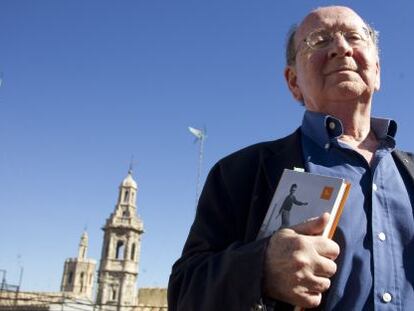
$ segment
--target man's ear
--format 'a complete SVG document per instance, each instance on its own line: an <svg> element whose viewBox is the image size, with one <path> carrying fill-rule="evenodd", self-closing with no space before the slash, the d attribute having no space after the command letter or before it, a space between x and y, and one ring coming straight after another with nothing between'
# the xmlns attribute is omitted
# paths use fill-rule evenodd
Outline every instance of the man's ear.
<svg viewBox="0 0 414 311"><path fill-rule="evenodd" d="M376 69L376 74L375 87L375 91L378 91L380 88L380 75L381 71L379 59L377 56Z"/></svg>
<svg viewBox="0 0 414 311"><path fill-rule="evenodd" d="M303 102L303 96L301 91L297 83L297 77L295 68L291 65L288 65L285 69L284 75L288 86L294 98L299 101Z"/></svg>

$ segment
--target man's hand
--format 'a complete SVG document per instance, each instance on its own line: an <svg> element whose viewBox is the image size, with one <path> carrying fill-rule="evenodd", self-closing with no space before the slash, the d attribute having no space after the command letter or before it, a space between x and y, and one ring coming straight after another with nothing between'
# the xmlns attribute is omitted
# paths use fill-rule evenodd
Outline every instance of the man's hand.
<svg viewBox="0 0 414 311"><path fill-rule="evenodd" d="M336 271L336 265L334 261L339 254L339 246L333 241L317 235L321 234L329 219L329 214L326 213L319 217L293 227L282 229L274 233L270 240L266 252L264 270L264 292L267 297L280 300L295 305L307 308L317 307L321 301L321 294L327 290L330 286L330 278Z"/></svg>

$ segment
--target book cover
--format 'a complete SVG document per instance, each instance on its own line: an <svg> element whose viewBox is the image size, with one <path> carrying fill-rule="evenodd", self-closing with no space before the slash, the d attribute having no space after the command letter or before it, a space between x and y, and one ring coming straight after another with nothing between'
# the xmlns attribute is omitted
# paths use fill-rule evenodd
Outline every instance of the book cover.
<svg viewBox="0 0 414 311"><path fill-rule="evenodd" d="M322 235L331 238L338 222L347 196L351 185L343 179L339 178L314 174L300 171L285 169L273 197L262 225L259 231L257 239L263 238L271 235L276 231L284 227L289 227L303 222L311 218L320 216L325 212L330 213L331 217Z"/></svg>

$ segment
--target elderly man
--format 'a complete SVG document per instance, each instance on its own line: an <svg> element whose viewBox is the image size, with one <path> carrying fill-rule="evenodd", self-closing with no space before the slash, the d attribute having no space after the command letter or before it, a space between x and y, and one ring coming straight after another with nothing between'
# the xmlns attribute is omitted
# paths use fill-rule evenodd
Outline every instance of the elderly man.
<svg viewBox="0 0 414 311"><path fill-rule="evenodd" d="M291 310L294 305L309 308L317 307L326 310L411 310L414 302L414 226L412 206L414 197L414 156L395 149L396 122L390 120L370 117L373 94L380 88L380 68L376 32L352 10L346 7L332 6L317 9L309 14L292 33L288 43L285 76L290 91L297 100L303 103L306 109L301 127L293 134L277 141L261 143L241 150L219 161L210 172L200 199L196 217L181 257L174 265L169 284L169 310ZM344 178L353 185L333 241L319 236L327 222L326 214L296 226L279 230L269 238L256 240L256 236L284 168L302 167L311 172Z"/></svg>

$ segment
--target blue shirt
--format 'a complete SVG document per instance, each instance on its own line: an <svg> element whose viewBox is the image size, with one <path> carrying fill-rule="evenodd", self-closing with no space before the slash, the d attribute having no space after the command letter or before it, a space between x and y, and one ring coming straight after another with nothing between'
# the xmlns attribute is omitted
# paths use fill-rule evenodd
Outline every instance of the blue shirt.
<svg viewBox="0 0 414 311"><path fill-rule="evenodd" d="M412 202L414 192L413 185L400 172L391 154L395 147L396 124L393 120L372 118L371 127L380 143L373 157L371 165L358 153L346 144L337 140L343 134L341 121L331 116L306 111L302 123L302 141L306 170L319 174L344 178L351 183L351 190L334 237L341 250L340 254L336 261L338 270L331 280L331 286L328 292L324 294L321 308L325 310L410 310L414 308L414 226Z"/></svg>

